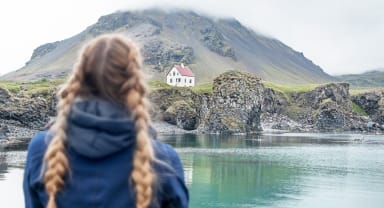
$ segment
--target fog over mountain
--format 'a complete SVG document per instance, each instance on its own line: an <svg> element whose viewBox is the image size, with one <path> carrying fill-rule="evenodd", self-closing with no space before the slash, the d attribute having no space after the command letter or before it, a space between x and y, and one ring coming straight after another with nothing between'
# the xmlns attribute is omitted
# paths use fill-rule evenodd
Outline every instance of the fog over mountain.
<svg viewBox="0 0 384 208"><path fill-rule="evenodd" d="M333 81L334 79L301 53L295 50L276 39L259 34L244 26L235 19L216 19L187 10L177 10L167 11L150 9L152 10L128 11L118 12L100 17L97 23L88 27L83 31L67 39L42 45L35 49L30 59L23 68L5 75L1 79L24 80L33 80L43 78L59 77L67 75L76 59L78 51L86 41L100 34L115 32L123 33L133 39L139 44L143 56L144 66L149 78L160 80L165 76L165 72L174 64L183 63L190 66L196 75L198 83L205 83L210 81L220 73L230 70L242 70L251 72L266 80L284 84L319 83Z"/></svg>

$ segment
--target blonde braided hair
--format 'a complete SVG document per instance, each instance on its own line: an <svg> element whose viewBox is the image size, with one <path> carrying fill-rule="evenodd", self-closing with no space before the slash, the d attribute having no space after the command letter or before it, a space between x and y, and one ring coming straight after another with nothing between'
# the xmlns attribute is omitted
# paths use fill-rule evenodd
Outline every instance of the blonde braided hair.
<svg viewBox="0 0 384 208"><path fill-rule="evenodd" d="M58 94L59 101L57 106L57 110L58 114L56 120L49 130L53 133L53 137L48 146L45 154L44 159L46 165L46 169L44 174L45 188L48 194L49 198L47 206L49 208L56 208L55 199L57 192L61 189L64 184L64 178L66 173L69 168L69 163L65 153L65 145L66 135L65 130L67 126L67 117L70 111L70 108L81 85L81 78L78 73L75 73L68 81L66 85L62 88Z"/></svg>
<svg viewBox="0 0 384 208"><path fill-rule="evenodd" d="M69 163L65 151L67 120L72 105L76 96L92 96L105 98L118 103L124 104L132 116L135 122L136 138L136 146L133 161L133 169L130 178L134 184L136 196L136 208L147 208L151 204L153 197L153 188L156 178L152 165L155 160L154 152L151 139L148 133L148 128L150 124L150 117L148 111L148 102L146 98L147 92L146 85L142 77L139 52L132 42L119 35L102 35L89 43L84 49L77 65L74 69L73 75L59 93L59 100L57 108L58 114L57 119L51 128L53 137L48 147L44 158L46 165L46 170L44 176L46 190L49 197L47 208L56 208L55 196L64 184L64 178L69 168Z"/></svg>

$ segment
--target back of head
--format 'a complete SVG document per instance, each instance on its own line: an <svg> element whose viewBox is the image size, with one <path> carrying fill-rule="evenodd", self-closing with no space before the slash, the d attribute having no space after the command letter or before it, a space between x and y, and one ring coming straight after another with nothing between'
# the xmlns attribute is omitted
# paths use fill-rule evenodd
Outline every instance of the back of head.
<svg viewBox="0 0 384 208"><path fill-rule="evenodd" d="M120 35L102 35L88 43L80 54L71 76L67 82L62 88L58 94L57 118L51 129L53 137L45 154L45 161L47 168L44 177L46 190L49 196L49 199L47 207L51 208L56 207L55 197L57 193L64 185L64 179L69 167L67 156L65 154L65 148L67 120L72 105L76 97L89 98L95 97L104 99L124 105L131 113L135 121L136 137L136 147L134 155L132 173L130 177L134 183L136 194L136 207L141 208L148 207L152 199L152 187L155 179L155 175L152 169L152 163L154 159L153 147L148 134L148 127L150 120L148 113L146 95L147 92L145 83L142 77L141 70L140 56L138 50L131 41Z"/></svg>
<svg viewBox="0 0 384 208"><path fill-rule="evenodd" d="M144 96L145 92L144 85L141 74L140 67L139 52L132 42L120 35L103 35L93 40L85 47L75 70L75 74L77 70L83 77L83 85L82 90L78 93L82 96L96 96L112 100L112 101L124 103L124 99L126 96L128 90L135 90Z"/></svg>

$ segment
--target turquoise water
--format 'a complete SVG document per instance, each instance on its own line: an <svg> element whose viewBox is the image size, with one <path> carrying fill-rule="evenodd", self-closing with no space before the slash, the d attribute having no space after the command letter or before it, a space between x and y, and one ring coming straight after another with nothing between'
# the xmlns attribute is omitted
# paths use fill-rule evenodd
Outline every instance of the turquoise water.
<svg viewBox="0 0 384 208"><path fill-rule="evenodd" d="M256 136L178 135L162 135L159 139L174 146L179 153L184 166L186 181L191 197L190 208L208 208L212 207L229 208L267 207L288 208L346 207L351 208L384 208L384 135L330 134L318 134L266 133ZM21 184L25 155L25 151L0 152L0 201L3 207L23 207Z"/></svg>
<svg viewBox="0 0 384 208"><path fill-rule="evenodd" d="M191 208L205 207L207 208L214 207L226 208L271 207L277 208L282 207L324 208L339 207L358 208L365 207L380 208L384 207L384 139L383 135L376 136L320 134L265 134L261 136L244 137L204 136L170 136L162 138L177 148L184 165L187 183L191 193Z"/></svg>

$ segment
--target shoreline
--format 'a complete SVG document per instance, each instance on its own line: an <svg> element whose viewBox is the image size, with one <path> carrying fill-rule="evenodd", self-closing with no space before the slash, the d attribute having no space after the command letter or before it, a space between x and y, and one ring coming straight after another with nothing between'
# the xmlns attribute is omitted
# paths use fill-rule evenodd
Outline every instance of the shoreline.
<svg viewBox="0 0 384 208"><path fill-rule="evenodd" d="M0 134L0 150L14 150L23 149L27 148L30 139L41 130L37 130L29 129L24 127L20 127L9 124L7 127L8 132ZM251 133L254 134L264 134L262 133L271 134L297 133L320 134L349 134L372 135L384 135L384 132L380 131L317 131L313 129L306 129L306 131L285 130L270 128L274 125L270 123L262 123L262 131ZM151 123L155 129L158 135L179 135L186 134L205 135L211 133L204 133L197 130L185 130L180 128L175 125L169 124L163 121ZM241 134L239 135L248 135L245 133Z"/></svg>

